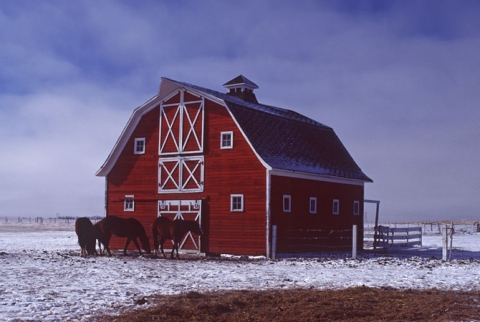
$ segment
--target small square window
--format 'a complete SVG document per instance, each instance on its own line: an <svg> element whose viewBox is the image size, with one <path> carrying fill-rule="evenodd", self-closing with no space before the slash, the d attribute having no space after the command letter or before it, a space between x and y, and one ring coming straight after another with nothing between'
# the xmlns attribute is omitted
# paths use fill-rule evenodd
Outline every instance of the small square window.
<svg viewBox="0 0 480 322"><path fill-rule="evenodd" d="M311 215L312 214L316 214L317 212L317 198L315 197L310 197L310 202L309 207Z"/></svg>
<svg viewBox="0 0 480 322"><path fill-rule="evenodd" d="M336 215L339 214L339 201L338 199L334 199L333 202L332 213Z"/></svg>
<svg viewBox="0 0 480 322"><path fill-rule="evenodd" d="M354 201L353 210L353 214L355 215L359 215L360 213L360 205L359 201Z"/></svg>
<svg viewBox="0 0 480 322"><path fill-rule="evenodd" d="M231 197L231 211L234 212L242 212L244 209L244 198L243 194L232 194Z"/></svg>
<svg viewBox="0 0 480 322"><path fill-rule="evenodd" d="M134 154L144 154L145 152L145 138L136 138L134 144Z"/></svg>
<svg viewBox="0 0 480 322"><path fill-rule="evenodd" d="M223 149L232 149L233 147L233 132L231 131L227 132L221 132L221 136L220 141L221 141L220 148Z"/></svg>
<svg viewBox="0 0 480 322"><path fill-rule="evenodd" d="M126 195L124 201L124 211L134 211L134 196L132 195Z"/></svg>
<svg viewBox="0 0 480 322"><path fill-rule="evenodd" d="M283 211L286 212L291 212L291 196L289 195L283 195Z"/></svg>

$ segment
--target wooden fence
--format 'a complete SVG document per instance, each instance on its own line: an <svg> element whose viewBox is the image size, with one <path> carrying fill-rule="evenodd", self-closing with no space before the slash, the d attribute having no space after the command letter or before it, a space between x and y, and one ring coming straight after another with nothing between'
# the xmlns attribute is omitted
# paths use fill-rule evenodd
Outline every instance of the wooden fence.
<svg viewBox="0 0 480 322"><path fill-rule="evenodd" d="M399 246L422 246L422 227L414 227L392 228L387 226L383 226L379 225L374 235L374 246L384 247Z"/></svg>

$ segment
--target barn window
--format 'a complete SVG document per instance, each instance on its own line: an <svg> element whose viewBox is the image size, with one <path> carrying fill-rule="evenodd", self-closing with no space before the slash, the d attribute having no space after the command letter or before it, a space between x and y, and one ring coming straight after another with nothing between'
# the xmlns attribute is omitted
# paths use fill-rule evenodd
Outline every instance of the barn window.
<svg viewBox="0 0 480 322"><path fill-rule="evenodd" d="M134 211L134 196L132 195L126 195L124 201L124 211Z"/></svg>
<svg viewBox="0 0 480 322"><path fill-rule="evenodd" d="M145 152L145 138L136 138L134 142L134 154L144 154Z"/></svg>
<svg viewBox="0 0 480 322"><path fill-rule="evenodd" d="M332 213L335 214L339 214L339 201L338 199L334 199L333 202L333 206Z"/></svg>
<svg viewBox="0 0 480 322"><path fill-rule="evenodd" d="M317 212L317 198L315 197L310 197L310 202L309 207L311 215L312 214L316 214Z"/></svg>
<svg viewBox="0 0 480 322"><path fill-rule="evenodd" d="M360 209L359 205L360 207L359 201L354 201L353 210L353 214L355 215L359 215L360 213Z"/></svg>
<svg viewBox="0 0 480 322"><path fill-rule="evenodd" d="M231 131L227 132L221 132L221 137L220 139L221 143L220 148L223 149L232 149L233 147L233 132Z"/></svg>
<svg viewBox="0 0 480 322"><path fill-rule="evenodd" d="M286 212L291 212L291 196L289 195L283 195L283 211Z"/></svg>
<svg viewBox="0 0 480 322"><path fill-rule="evenodd" d="M243 194L232 194L231 197L231 211L234 212L242 212L244 209L244 198Z"/></svg>

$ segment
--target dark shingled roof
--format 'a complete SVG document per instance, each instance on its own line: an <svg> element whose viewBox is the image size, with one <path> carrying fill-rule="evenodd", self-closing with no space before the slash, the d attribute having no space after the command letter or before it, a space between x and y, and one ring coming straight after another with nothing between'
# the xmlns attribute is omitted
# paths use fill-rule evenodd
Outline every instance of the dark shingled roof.
<svg viewBox="0 0 480 322"><path fill-rule="evenodd" d="M254 88L258 88L258 85L257 85L253 82L244 76L242 75L240 75L238 76L224 84L222 85L226 87L234 85L246 84L249 85Z"/></svg>
<svg viewBox="0 0 480 322"><path fill-rule="evenodd" d="M236 97L190 84L164 78L170 81L216 97L224 101L255 150L264 161L274 169L295 171L372 182L370 178L364 174L348 152L332 128L293 111L276 107L248 102Z"/></svg>

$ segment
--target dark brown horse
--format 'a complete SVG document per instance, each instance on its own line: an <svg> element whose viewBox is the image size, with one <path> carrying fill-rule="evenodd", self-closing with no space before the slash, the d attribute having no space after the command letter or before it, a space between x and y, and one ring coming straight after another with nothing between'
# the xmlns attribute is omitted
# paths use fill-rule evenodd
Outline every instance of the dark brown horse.
<svg viewBox="0 0 480 322"><path fill-rule="evenodd" d="M93 225L89 218L85 217L79 217L75 222L75 231L77 235L79 244L81 248L80 256L85 257L88 255L94 255L95 251L95 244L96 238L95 240L94 234Z"/></svg>
<svg viewBox="0 0 480 322"><path fill-rule="evenodd" d="M146 235L145 230L141 223L137 220L133 218L128 218L126 219L114 216L107 216L107 217L98 222L99 228L104 237L100 237L104 240L104 245L110 257L111 255L109 244L112 234L116 236L121 237L127 238L124 250L124 255L126 255L126 251L131 240L135 245L142 256L142 252L136 239L139 238L143 248L147 254L151 254L150 244Z"/></svg>
<svg viewBox="0 0 480 322"><path fill-rule="evenodd" d="M158 217L153 224L152 230L154 241L154 252L156 257L157 255L159 246L164 257L166 257L163 246L165 241L168 239L172 240L174 244L171 253L171 258L174 258L174 252L176 249L176 257L179 258L178 250L180 242L186 233L190 231L198 235L203 235L203 231L200 227L198 222L189 220L179 220L179 219L172 221L165 217Z"/></svg>

